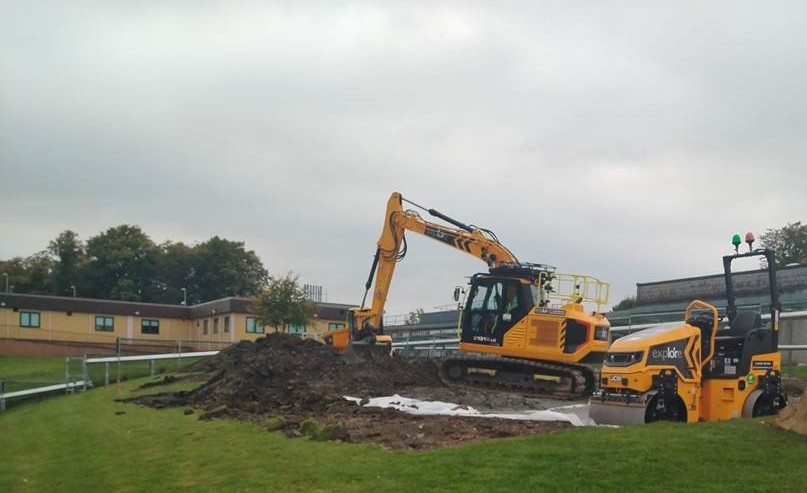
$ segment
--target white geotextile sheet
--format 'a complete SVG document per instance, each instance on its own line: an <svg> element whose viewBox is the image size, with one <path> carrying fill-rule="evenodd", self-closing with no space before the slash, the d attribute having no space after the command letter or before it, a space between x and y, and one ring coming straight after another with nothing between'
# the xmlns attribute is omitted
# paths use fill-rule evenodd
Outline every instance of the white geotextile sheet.
<svg viewBox="0 0 807 493"><path fill-rule="evenodd" d="M586 404L569 405L546 410L531 410L518 412L498 413L483 413L469 406L439 401L427 401L405 397L396 394L392 396L371 398L363 405L366 407L393 408L400 411L418 415L436 415L459 416L542 421L558 421L567 422L575 426L590 426L594 424L590 419L579 416L572 411L576 409L584 408ZM362 399L354 397L345 396L344 398L357 404L361 403Z"/></svg>

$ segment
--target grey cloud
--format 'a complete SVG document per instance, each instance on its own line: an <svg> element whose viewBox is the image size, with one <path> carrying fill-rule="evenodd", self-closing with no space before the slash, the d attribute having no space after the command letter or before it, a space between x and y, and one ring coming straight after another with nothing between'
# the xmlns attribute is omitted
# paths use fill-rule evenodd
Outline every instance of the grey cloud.
<svg viewBox="0 0 807 493"><path fill-rule="evenodd" d="M729 234L746 229L761 231L803 218L807 203L803 191L807 70L807 10L801 2L754 3L582 2L210 2L4 2L0 7L0 206L15 213L5 223L17 233L0 244L0 256L23 255L41 248L60 230L73 227L86 237L118 222L138 223L158 240L199 241L216 233L248 242L273 272L298 271L306 281L326 284L331 301L358 302L388 195L393 189L463 220L493 228L520 257L612 280L617 300L641 281L716 271ZM453 286L483 265L420 238L412 238L409 258L399 267L390 302L391 313L446 303Z"/></svg>

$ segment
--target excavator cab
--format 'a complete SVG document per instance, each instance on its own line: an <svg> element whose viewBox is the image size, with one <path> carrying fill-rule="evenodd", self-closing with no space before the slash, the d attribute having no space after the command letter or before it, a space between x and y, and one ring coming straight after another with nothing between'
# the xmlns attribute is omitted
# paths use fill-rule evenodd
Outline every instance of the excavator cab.
<svg viewBox="0 0 807 493"><path fill-rule="evenodd" d="M445 380L510 388L568 399L589 395L596 385L594 371L586 363L599 363L608 347L609 323L601 313L587 311L582 301L595 303L607 298L608 284L590 277L556 274L553 267L541 264L522 264L494 267L487 273L477 273L471 279L468 294L459 324L461 354L446 357L440 369ZM560 280L573 281L566 283L571 289L567 292L560 287ZM591 291L584 287L591 284Z"/></svg>
<svg viewBox="0 0 807 493"><path fill-rule="evenodd" d="M461 341L475 343L502 346L504 334L518 322L525 317L528 312L534 308L531 285L523 279L491 276L483 274L478 274L473 277L465 309L462 314L461 331Z"/></svg>

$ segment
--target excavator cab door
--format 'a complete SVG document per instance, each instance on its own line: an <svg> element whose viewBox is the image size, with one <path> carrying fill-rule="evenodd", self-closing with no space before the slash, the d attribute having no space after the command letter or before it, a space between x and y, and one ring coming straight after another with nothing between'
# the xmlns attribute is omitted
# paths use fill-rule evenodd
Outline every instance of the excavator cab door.
<svg viewBox="0 0 807 493"><path fill-rule="evenodd" d="M516 279L477 277L473 281L463 315L462 324L462 342L488 345L501 346L504 334L528 313L533 305L530 287Z"/></svg>

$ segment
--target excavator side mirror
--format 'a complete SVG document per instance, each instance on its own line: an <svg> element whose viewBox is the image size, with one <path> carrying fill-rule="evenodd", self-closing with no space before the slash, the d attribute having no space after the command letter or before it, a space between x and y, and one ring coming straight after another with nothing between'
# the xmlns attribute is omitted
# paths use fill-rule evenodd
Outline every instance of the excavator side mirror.
<svg viewBox="0 0 807 493"><path fill-rule="evenodd" d="M459 302L462 288L459 286L455 287L453 297L453 298L455 302Z"/></svg>

